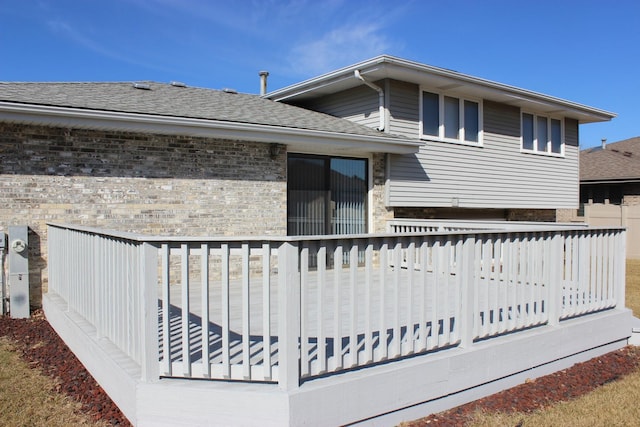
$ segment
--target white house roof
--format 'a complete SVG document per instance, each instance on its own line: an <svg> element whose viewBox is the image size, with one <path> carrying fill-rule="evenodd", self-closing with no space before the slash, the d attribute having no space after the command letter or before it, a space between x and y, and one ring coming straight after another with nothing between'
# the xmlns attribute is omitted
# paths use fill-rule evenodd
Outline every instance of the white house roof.
<svg viewBox="0 0 640 427"><path fill-rule="evenodd" d="M440 91L445 91L453 95L471 96L494 101L550 115L558 114L577 119L581 123L608 121L615 117L614 113L528 90L464 74L454 71L386 55L382 55L266 94L265 97L277 101L282 101L295 103L352 88L364 84L353 75L356 70L369 81L375 81L387 78L413 83Z"/></svg>
<svg viewBox="0 0 640 427"><path fill-rule="evenodd" d="M406 153L417 152L420 142L382 133L362 125L328 115L269 100L256 95L152 82L131 83L125 82L41 83L0 82L0 120L48 125L187 135L286 144L292 147L332 152L375 152Z"/></svg>

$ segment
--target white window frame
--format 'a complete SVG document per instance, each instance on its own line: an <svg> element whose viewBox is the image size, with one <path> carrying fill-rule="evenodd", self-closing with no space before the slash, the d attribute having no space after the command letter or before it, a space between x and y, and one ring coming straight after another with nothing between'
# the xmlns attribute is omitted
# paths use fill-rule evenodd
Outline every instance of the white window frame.
<svg viewBox="0 0 640 427"><path fill-rule="evenodd" d="M368 169L367 172L368 185L367 198L367 225L368 233L375 233L374 214L374 158L372 153L355 152L347 156L343 154L337 154L333 151L329 150L323 151L319 151L315 148L311 149L303 149L305 148L291 151L287 151L287 154L296 154L335 157L361 159L367 160ZM385 162L385 170L387 174L390 169L390 156L384 156L388 159ZM388 197L388 183L385 186L385 203L387 203ZM386 177L386 181L388 181L388 177Z"/></svg>
<svg viewBox="0 0 640 427"><path fill-rule="evenodd" d="M482 99L464 97L454 94L449 94L428 89L429 88L420 88L419 101L419 133L420 139L454 143L479 147L483 147L483 104ZM437 95L438 97L439 120L438 129L438 135L430 135L424 134L423 127L424 114L423 109L423 94L426 92ZM445 105L444 98L449 97L458 99L459 107L459 121L458 138L449 138L445 137ZM464 118L464 107L465 101L473 102L478 104L478 141L473 141L465 140Z"/></svg>
<svg viewBox="0 0 640 427"><path fill-rule="evenodd" d="M529 111L521 111L520 118L521 129L520 131L521 153L536 154L555 157L565 157L565 127L564 118L555 116L550 116L541 114L537 114ZM524 120L523 116L527 114L533 117L533 130L534 134L533 139L533 149L524 149ZM547 119L547 139L544 151L538 149L538 128L537 123L539 117ZM553 152L552 149L551 133L552 129L551 126L552 120L556 120L560 122L560 135L561 141L559 153Z"/></svg>

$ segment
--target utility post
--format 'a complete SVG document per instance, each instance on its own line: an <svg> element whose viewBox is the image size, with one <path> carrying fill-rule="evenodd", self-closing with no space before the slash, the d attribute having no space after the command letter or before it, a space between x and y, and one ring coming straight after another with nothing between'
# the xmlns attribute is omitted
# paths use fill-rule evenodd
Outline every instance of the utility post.
<svg viewBox="0 0 640 427"><path fill-rule="evenodd" d="M9 226L9 246L8 250L9 272L10 313L12 318L28 318L30 314L29 281L28 250L28 226Z"/></svg>

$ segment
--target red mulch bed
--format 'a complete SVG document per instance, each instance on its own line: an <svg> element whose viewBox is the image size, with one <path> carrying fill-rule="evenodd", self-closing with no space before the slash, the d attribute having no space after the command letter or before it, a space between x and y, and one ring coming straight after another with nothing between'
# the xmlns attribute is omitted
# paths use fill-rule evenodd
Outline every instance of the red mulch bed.
<svg viewBox="0 0 640 427"><path fill-rule="evenodd" d="M469 421L476 410L507 412L530 412L550 405L556 402L572 399L588 393L599 386L615 380L640 368L640 347L629 346L622 349L588 361L556 373L527 382L510 389L438 414L434 414L407 424L412 427L425 426L463 426ZM131 425L117 407L53 330L41 312L36 312L31 319L21 320L0 316L0 336L5 336L11 339L24 360L31 366L58 380L60 384L59 390L82 404L82 411L97 421L101 420L113 425L124 426Z"/></svg>
<svg viewBox="0 0 640 427"><path fill-rule="evenodd" d="M81 411L97 421L101 420L112 425L123 426L132 426L118 408L51 327L41 312L37 312L29 319L12 319L6 316L0 316L0 336L5 336L11 339L22 357L31 367L39 369L45 374L59 381L58 391L66 394L74 400L81 403L82 407Z"/></svg>
<svg viewBox="0 0 640 427"><path fill-rule="evenodd" d="M581 363L576 364L569 368L546 376L531 380L512 388L458 407L442 413L436 414L408 423L409 427L434 426L463 426L472 419L474 412L479 411L509 413L517 412L528 413L551 405L557 402L570 400L579 397L592 391L597 387L616 380L637 370L640 366L640 347L628 346L627 347Z"/></svg>

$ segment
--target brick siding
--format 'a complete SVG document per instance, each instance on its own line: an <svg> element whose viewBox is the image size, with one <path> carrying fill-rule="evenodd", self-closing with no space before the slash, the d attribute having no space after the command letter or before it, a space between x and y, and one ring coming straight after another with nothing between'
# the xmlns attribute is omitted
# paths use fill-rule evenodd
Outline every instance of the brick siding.
<svg viewBox="0 0 640 427"><path fill-rule="evenodd" d="M373 201L371 209L372 209L372 232L377 233L381 233L386 232L386 221L394 218L394 208L386 206L385 194L386 176L386 155L384 154L377 153L373 155L372 165L373 177Z"/></svg>
<svg viewBox="0 0 640 427"><path fill-rule="evenodd" d="M0 231L5 231L8 225L28 225L32 231L30 238L30 279L33 296L41 285L46 291L46 222L79 224L118 230L173 235L286 235L286 153L283 149L275 159L270 157L269 144L119 132L56 128L2 123L0 127Z"/></svg>

